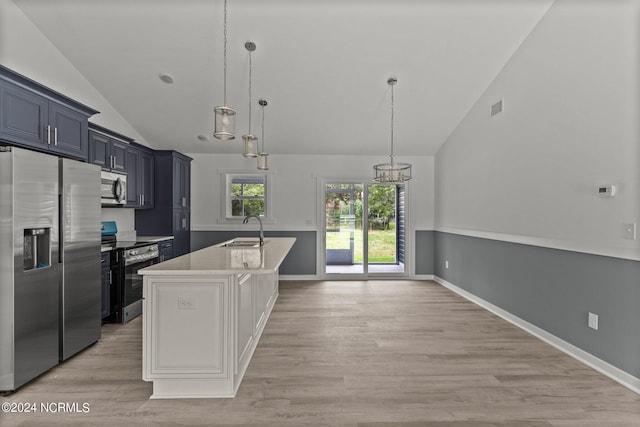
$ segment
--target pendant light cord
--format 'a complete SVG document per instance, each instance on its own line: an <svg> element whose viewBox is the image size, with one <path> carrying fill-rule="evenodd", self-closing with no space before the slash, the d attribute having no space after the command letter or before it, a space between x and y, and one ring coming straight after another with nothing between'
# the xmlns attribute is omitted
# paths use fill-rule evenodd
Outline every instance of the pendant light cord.
<svg viewBox="0 0 640 427"><path fill-rule="evenodd" d="M261 135L261 145L262 147L261 152L264 153L264 120L265 112L264 114L265 107L266 106L262 105L262 116Z"/></svg>
<svg viewBox="0 0 640 427"><path fill-rule="evenodd" d="M226 101L227 97L227 0L225 0L224 3L224 61L224 71L223 75L224 85L224 93L223 97L225 106L227 105Z"/></svg>
<svg viewBox="0 0 640 427"><path fill-rule="evenodd" d="M252 110L251 106L252 94L252 53L250 49L249 54L249 106L248 117L249 123L248 130L248 134L251 135L251 114Z"/></svg>
<svg viewBox="0 0 640 427"><path fill-rule="evenodd" d="M394 84L391 84L391 156L390 154L391 164L395 163L394 162Z"/></svg>

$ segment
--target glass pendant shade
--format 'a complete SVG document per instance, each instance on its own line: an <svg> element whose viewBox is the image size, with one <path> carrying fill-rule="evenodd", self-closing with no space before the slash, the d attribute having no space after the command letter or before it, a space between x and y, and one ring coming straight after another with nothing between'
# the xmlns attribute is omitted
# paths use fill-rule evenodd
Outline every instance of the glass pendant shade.
<svg viewBox="0 0 640 427"><path fill-rule="evenodd" d="M374 181L381 183L392 183L399 184L411 179L412 175L411 165L406 163L400 163L392 162L382 164L374 165L374 173L375 171Z"/></svg>
<svg viewBox="0 0 640 427"><path fill-rule="evenodd" d="M268 170L268 162L267 164L268 153L258 153L257 158L257 169L260 170Z"/></svg>
<svg viewBox="0 0 640 427"><path fill-rule="evenodd" d="M244 147L243 156L249 158L254 158L258 156L257 149L257 144L258 138L251 134L247 134L242 136L244 143Z"/></svg>
<svg viewBox="0 0 640 427"><path fill-rule="evenodd" d="M215 120L214 137L223 140L228 140L235 139L235 120L236 110L232 108L224 106L219 106L214 108Z"/></svg>

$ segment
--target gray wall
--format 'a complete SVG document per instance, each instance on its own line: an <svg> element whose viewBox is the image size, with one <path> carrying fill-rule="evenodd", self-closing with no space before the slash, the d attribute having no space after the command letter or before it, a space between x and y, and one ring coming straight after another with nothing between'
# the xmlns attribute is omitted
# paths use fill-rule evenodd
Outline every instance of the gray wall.
<svg viewBox="0 0 640 427"><path fill-rule="evenodd" d="M435 232L435 274L453 284L588 352L640 379L640 262L479 238ZM599 331L587 327L588 311L599 315ZM448 259L449 269L444 268Z"/></svg>
<svg viewBox="0 0 640 427"><path fill-rule="evenodd" d="M280 275L316 275L317 244L315 231L265 231L265 236L278 237L295 237L297 241L280 268ZM416 231L415 238L415 274L422 275L434 275L434 253L435 231ZM237 237L256 237L258 232L252 231L191 231L191 250L193 251Z"/></svg>
<svg viewBox="0 0 640 427"><path fill-rule="evenodd" d="M316 275L316 231L299 231L295 232L285 231L265 231L265 237L294 237L297 239L292 249L283 262L279 271L281 275ZM199 232L191 231L191 250L193 251L238 237L258 237L258 231L201 231Z"/></svg>
<svg viewBox="0 0 640 427"><path fill-rule="evenodd" d="M434 265L435 259L435 231L428 231L418 230L415 234L415 275L433 275L435 271Z"/></svg>

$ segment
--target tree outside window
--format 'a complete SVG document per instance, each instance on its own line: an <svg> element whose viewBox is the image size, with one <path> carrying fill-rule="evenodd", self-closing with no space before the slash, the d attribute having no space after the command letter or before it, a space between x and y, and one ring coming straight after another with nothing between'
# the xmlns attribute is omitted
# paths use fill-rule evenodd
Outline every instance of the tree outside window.
<svg viewBox="0 0 640 427"><path fill-rule="evenodd" d="M249 215L253 215L266 217L266 180L264 175L234 175L230 177L229 199L230 205L228 211L232 218L240 218Z"/></svg>

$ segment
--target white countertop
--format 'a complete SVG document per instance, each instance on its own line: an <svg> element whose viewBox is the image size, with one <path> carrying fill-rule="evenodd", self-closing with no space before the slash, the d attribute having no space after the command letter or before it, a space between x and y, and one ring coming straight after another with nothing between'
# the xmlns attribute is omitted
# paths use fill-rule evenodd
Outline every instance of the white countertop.
<svg viewBox="0 0 640 427"><path fill-rule="evenodd" d="M146 275L162 275L166 276L185 275L222 275L248 273L257 274L268 274L276 271L294 244L296 239L288 237L280 238L265 238L265 245L259 248L221 247L223 243L198 250L170 260L139 270L139 274ZM257 239L238 238L244 241Z"/></svg>

